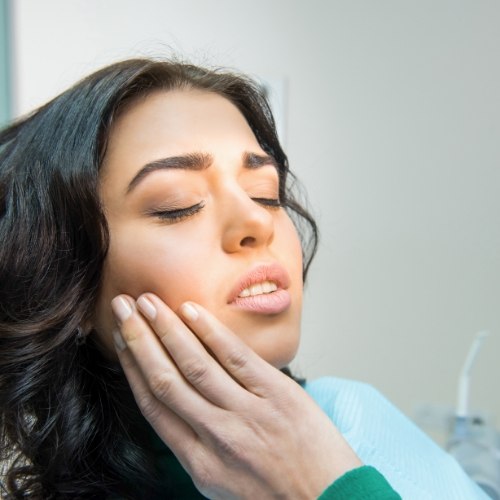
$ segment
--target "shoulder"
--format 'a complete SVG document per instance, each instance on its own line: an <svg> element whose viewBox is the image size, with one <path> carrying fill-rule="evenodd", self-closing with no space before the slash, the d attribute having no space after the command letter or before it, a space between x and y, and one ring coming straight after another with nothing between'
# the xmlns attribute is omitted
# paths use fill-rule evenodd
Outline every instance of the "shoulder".
<svg viewBox="0 0 500 500"><path fill-rule="evenodd" d="M330 418L356 452L364 464L373 466L385 476L391 485L404 498L415 500L454 500L486 498L482 492L466 475L454 459L434 442L375 388L365 383L333 377L325 377L305 383L304 389Z"/></svg>
<svg viewBox="0 0 500 500"><path fill-rule="evenodd" d="M360 381L352 380L329 376L311 380L307 380L304 385L305 390L314 398L318 397L320 398L341 396L346 391L354 392L358 393L376 391L374 387L369 384Z"/></svg>
<svg viewBox="0 0 500 500"><path fill-rule="evenodd" d="M335 423L342 432L348 432L364 415L368 408L372 410L376 407L380 411L384 412L388 411L400 413L380 392L371 385L363 382L333 377L323 377L305 383L304 388L307 392L323 410Z"/></svg>
<svg viewBox="0 0 500 500"><path fill-rule="evenodd" d="M363 382L331 377L324 377L306 383L304 387L306 391L330 418L354 447L364 450L371 445L375 449L387 449L390 444L406 444L423 453L439 447L379 391L371 385Z"/></svg>

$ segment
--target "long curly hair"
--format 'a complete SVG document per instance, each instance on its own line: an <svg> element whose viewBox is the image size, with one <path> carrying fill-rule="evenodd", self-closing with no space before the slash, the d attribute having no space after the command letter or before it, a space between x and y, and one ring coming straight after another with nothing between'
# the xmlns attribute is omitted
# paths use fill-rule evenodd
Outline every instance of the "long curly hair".
<svg viewBox="0 0 500 500"><path fill-rule="evenodd" d="M279 143L271 111L259 86L246 77L225 71L202 68L182 62L147 59L131 59L108 66L94 73L31 114L0 132L0 462L5 464L4 480L0 484L7 498L147 498L148 487L153 483L148 451L137 425L141 418L120 367L105 356L89 334L83 343L82 326L91 321L100 287L101 273L109 242L108 229L98 196L99 172L106 151L108 135L117 115L130 100L159 89L195 88L217 93L232 102L246 118L262 148L279 163L281 200L293 219L302 237L305 275L317 246L317 226L295 193L295 180L289 171L287 159Z"/></svg>

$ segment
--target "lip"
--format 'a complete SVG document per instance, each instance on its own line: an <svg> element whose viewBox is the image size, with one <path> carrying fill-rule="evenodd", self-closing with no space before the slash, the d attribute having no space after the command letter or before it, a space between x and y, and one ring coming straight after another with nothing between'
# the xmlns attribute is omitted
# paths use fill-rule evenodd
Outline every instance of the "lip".
<svg viewBox="0 0 500 500"><path fill-rule="evenodd" d="M287 289L290 285L290 278L284 267L277 263L259 265L253 268L241 277L230 293L228 303L242 310L264 314L278 314L288 309L291 303L291 296ZM271 293L254 296L244 297L239 297L239 295L244 289L256 284L266 281L273 281L277 286L277 290Z"/></svg>

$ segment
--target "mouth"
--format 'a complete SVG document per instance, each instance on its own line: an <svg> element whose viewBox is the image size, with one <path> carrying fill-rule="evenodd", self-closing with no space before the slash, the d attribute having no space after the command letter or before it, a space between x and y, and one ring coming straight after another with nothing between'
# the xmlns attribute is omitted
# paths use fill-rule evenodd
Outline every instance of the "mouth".
<svg viewBox="0 0 500 500"><path fill-rule="evenodd" d="M228 304L242 310L249 312L274 315L285 311L291 305L291 297L288 289L290 285L290 279L288 273L281 265L275 263L268 265L260 265L252 269L241 277L229 296Z"/></svg>

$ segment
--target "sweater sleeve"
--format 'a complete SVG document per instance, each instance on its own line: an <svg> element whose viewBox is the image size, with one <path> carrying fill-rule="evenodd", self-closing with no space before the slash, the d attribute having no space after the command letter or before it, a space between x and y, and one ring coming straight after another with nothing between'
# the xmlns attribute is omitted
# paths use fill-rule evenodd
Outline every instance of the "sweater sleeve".
<svg viewBox="0 0 500 500"><path fill-rule="evenodd" d="M368 466L362 466L346 473L329 486L321 495L318 500L364 500L368 498L371 500L401 500L401 496L395 491L392 488L383 475L378 472L374 467Z"/></svg>

